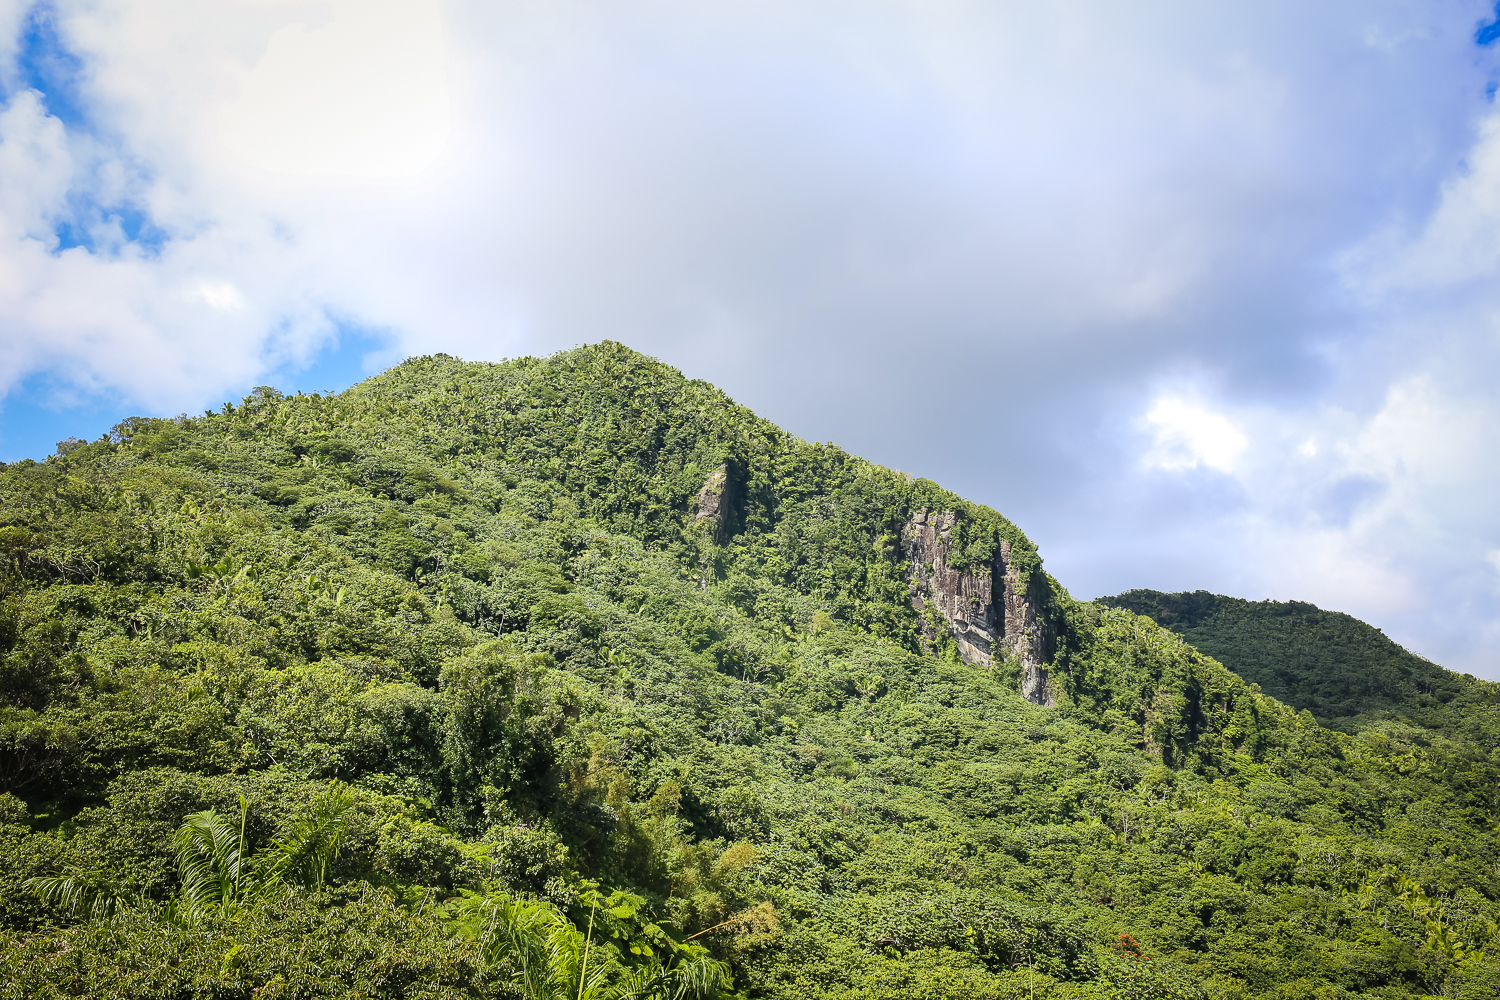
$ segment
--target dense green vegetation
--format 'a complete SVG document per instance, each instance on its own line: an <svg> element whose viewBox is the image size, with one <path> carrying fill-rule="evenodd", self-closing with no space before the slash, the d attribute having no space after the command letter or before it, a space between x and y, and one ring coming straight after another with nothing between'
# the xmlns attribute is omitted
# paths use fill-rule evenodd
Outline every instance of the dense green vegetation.
<svg viewBox="0 0 1500 1000"><path fill-rule="evenodd" d="M1436 729L1470 729L1470 736L1482 741L1485 733L1493 733L1496 686L1447 670L1399 646L1375 628L1346 614L1326 611L1304 602L1250 601L1203 592L1169 594L1147 590L1133 590L1114 597L1099 598L1098 603L1146 615L1287 705L1308 710L1325 723L1354 728L1394 715ZM1479 725L1469 726L1477 714Z"/></svg>
<svg viewBox="0 0 1500 1000"><path fill-rule="evenodd" d="M203 417L127 421L102 438L0 471L0 996L7 996L1024 998L1493 996L1500 979L1496 724L1476 710L1467 729L1415 726L1393 717L1341 732L1264 694L1146 616L1068 597L1012 523L936 487L783 433L699 382L608 342L548 358L478 366L443 356L411 360L338 396L283 396L269 389ZM905 583L901 529L921 507L957 512L955 562L984 564L1005 539L1057 637L1050 710L1018 697L1019 664L965 665L950 642L925 643ZM695 498L723 470L723 517L699 520Z"/></svg>

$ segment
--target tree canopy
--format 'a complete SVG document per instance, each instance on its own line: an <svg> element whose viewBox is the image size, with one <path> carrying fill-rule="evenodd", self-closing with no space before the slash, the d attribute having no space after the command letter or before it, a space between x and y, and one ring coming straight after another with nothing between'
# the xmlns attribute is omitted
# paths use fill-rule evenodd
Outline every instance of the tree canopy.
<svg viewBox="0 0 1500 1000"><path fill-rule="evenodd" d="M0 995L523 997L1106 998L1495 996L1500 974L1495 687L1388 650L1343 620L1188 594L1078 602L1046 574L1034 545L1004 516L922 481L782 432L707 385L608 341L547 358L474 365L441 355L410 360L341 394L287 396L268 388L203 416L126 420L105 436L0 470L0 965L10 971ZM1051 631L1052 708L1023 700L1015 658L968 664L912 603L901 532L919 509L953 513L953 565L987 566L1004 544Z"/></svg>

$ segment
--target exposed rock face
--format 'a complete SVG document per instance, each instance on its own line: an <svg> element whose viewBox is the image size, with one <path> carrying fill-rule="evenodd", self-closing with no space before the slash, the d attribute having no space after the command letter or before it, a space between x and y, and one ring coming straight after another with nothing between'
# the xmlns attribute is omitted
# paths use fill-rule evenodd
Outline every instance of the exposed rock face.
<svg viewBox="0 0 1500 1000"><path fill-rule="evenodd" d="M1044 667L1049 637L1045 623L1038 619L1035 603L1020 583L1019 573L1011 563L1011 543L1002 540L992 565L957 570L949 565L954 512L935 512L924 508L914 514L903 531L903 544L909 564L907 576L913 607L922 612L930 607L952 628L960 656L968 663L988 666L996 656L1017 656L1022 666L1021 694L1035 704L1053 705L1055 699L1048 689L1048 675ZM924 631L929 642L936 638L924 618Z"/></svg>
<svg viewBox="0 0 1500 1000"><path fill-rule="evenodd" d="M696 519L701 523L706 521L711 529L714 541L721 544L724 540L730 505L728 471L726 466L721 466L708 474L702 488L696 496Z"/></svg>
<svg viewBox="0 0 1500 1000"><path fill-rule="evenodd" d="M1048 673L1043 663L1049 658L1050 635L1046 624L1038 619L1035 603L1020 584L1019 573L1010 562L1011 543L1001 540L997 567L1003 563L1003 572L999 574L1001 598L1004 609L1005 639L1022 664L1021 693L1028 701L1050 707L1055 704L1055 696L1048 688Z"/></svg>
<svg viewBox="0 0 1500 1000"><path fill-rule="evenodd" d="M948 565L951 532L956 517L950 512L931 512L924 509L916 513L903 531L906 555L909 562L907 574L913 607L921 612L931 605L952 627L961 657L971 664L988 664L1004 632L1003 612L994 600L994 583L990 567L960 572ZM924 632L931 631L924 619ZM936 637L928 633L928 641Z"/></svg>

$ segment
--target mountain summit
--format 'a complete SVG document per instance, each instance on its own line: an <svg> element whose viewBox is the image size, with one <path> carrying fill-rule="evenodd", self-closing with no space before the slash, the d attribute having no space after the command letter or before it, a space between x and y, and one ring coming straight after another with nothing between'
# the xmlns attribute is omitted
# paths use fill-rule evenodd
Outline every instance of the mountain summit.
<svg viewBox="0 0 1500 1000"><path fill-rule="evenodd" d="M1074 598L1045 572L1035 546L1006 517L936 486L789 434L665 365L608 342L545 358L475 365L442 355L410 360L341 394L286 396L268 387L203 417L127 420L106 435L0 471L0 955L15 995L586 997L969 998L1488 996L1500 979L1496 860L1494 700L1478 686L1460 726L1382 716L1336 730L1265 693L1147 615Z"/></svg>

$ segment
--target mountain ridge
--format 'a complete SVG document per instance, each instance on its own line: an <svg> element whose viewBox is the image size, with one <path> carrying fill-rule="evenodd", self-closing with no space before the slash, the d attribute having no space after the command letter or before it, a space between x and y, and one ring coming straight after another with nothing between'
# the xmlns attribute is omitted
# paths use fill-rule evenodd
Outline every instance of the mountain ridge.
<svg viewBox="0 0 1500 1000"><path fill-rule="evenodd" d="M1309 602L1249 601L1201 591L1174 593L1132 589L1117 596L1097 598L1097 603L1124 608L1148 616L1280 700L1331 722L1387 713L1403 713L1433 726L1454 725L1454 711L1475 698L1494 698L1496 686L1471 675L1449 670L1404 648L1376 628L1349 615L1319 608Z"/></svg>

